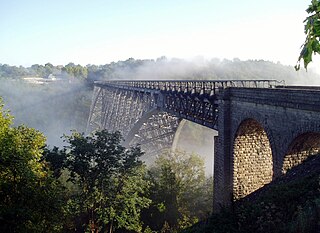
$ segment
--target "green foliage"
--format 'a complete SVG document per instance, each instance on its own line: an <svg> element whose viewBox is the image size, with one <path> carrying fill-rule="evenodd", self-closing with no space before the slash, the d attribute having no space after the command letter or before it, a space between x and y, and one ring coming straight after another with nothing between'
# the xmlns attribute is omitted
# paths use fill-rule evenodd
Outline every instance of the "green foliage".
<svg viewBox="0 0 320 233"><path fill-rule="evenodd" d="M212 183L207 183L204 172L204 162L200 157L194 154L189 155L180 152L164 154L157 159L154 166L149 170L149 179L152 185L149 192L150 198L153 202L149 209L144 211L143 218L144 223L149 226L152 230L160 232L175 232L188 227L202 219L208 216L212 208Z"/></svg>
<svg viewBox="0 0 320 233"><path fill-rule="evenodd" d="M12 127L12 118L7 112L3 111L3 106L0 99L0 197L0 232L43 232L43 228L53 233L61 228L62 210L61 208L63 203L62 195L62 189L59 183L51 177L51 173L47 171L45 162L42 161L42 148L44 147L45 139L43 135L34 129L23 126Z"/></svg>
<svg viewBox="0 0 320 233"><path fill-rule="evenodd" d="M53 147L53 149L44 148L44 160L49 164L51 171L52 171L55 178L60 178L62 174L66 159L66 150L59 150L59 148L57 147Z"/></svg>
<svg viewBox="0 0 320 233"><path fill-rule="evenodd" d="M309 6L306 11L310 15L305 19L304 24L305 22L305 27L304 31L306 35L306 39L302 47L302 48L298 61L297 65L295 66L296 70L300 70L300 62L302 58L304 61L304 66L306 70L308 65L312 60L312 55L315 54L320 54L320 1L318 0L312 0L310 5Z"/></svg>
<svg viewBox="0 0 320 233"><path fill-rule="evenodd" d="M149 185L148 181L145 180L145 167L139 159L142 154L139 147L135 147L128 149L124 148L121 144L122 138L119 132L111 133L103 130L86 137L79 133L75 132L70 136L66 136L66 141L70 144L66 149L59 151L55 149L48 153L48 158L53 158L55 153L58 158L67 158L62 164L61 159L50 159L53 169L59 173L59 169L63 166L70 174L69 180L78 186L78 190L71 195L66 210L75 219L74 224L68 227L83 231L93 229L100 231L106 231L113 232L114 229L124 229L139 232L142 230L142 223L140 219L140 213L143 208L147 208L151 201L145 197L145 192Z"/></svg>
<svg viewBox="0 0 320 233"><path fill-rule="evenodd" d="M80 65L75 65L74 63L70 63L61 69L61 71L65 72L71 76L71 77L75 77L81 79L86 79L88 75L88 71L87 67L83 67Z"/></svg>

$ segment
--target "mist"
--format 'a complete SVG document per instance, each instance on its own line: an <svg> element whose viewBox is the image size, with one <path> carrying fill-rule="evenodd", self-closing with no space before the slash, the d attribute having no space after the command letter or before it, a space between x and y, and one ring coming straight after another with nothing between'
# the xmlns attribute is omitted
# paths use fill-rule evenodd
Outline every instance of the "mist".
<svg viewBox="0 0 320 233"><path fill-rule="evenodd" d="M187 120L182 120L180 124L182 125L181 131L179 135L176 135L174 140L176 141L173 146L172 151L184 151L188 153L193 153L198 155L204 160L205 166L205 172L207 176L213 176L214 150L214 137L218 135L218 131L209 128L192 122Z"/></svg>
<svg viewBox="0 0 320 233"><path fill-rule="evenodd" d="M43 132L47 139L47 144L51 146L60 146L64 145L62 137L63 134L70 134L70 130L77 130L81 132L84 132L91 102L91 91L81 82L72 83L64 82L58 82L40 85L38 84L31 84L21 80L15 80L6 79L1 80L0 91L0 95L3 99L5 106L14 117L14 125L19 125L23 124Z"/></svg>
<svg viewBox="0 0 320 233"><path fill-rule="evenodd" d="M320 85L320 76L311 69L307 72L302 69L297 72L294 67L261 60L252 60L242 61L236 58L232 60L214 58L209 60L202 57L187 60L183 59L161 57L155 60L136 60L132 58L126 60L98 66L94 65L88 65L84 67L70 63L65 66L54 66L48 63L44 66L35 65L31 71L27 68L21 67L10 67L14 70L19 70L19 78L12 75L7 78L5 71L10 70L7 65L0 65L0 95L4 100L5 108L10 109L11 113L15 118L14 125L24 124L43 132L46 137L48 146L64 146L62 134L70 134L71 129L84 133L90 109L92 94L92 85L88 85L96 80L216 80L236 80L251 79L255 80L274 79L279 81L284 80L287 85ZM218 133L210 129L188 121L183 128L183 132L178 140L177 149L200 155L206 162L206 174L211 176L213 169L214 136ZM38 76L40 71L44 78L53 73L63 75L63 80L41 84L29 83L23 78L29 75ZM77 77L80 69L81 78ZM68 71L73 73L69 75Z"/></svg>
<svg viewBox="0 0 320 233"><path fill-rule="evenodd" d="M307 71L303 69L296 71L294 67L268 61L260 60L249 60L243 61L237 58L232 60L213 58L208 60L202 57L197 57L189 60L176 58L168 59L166 57L162 57L155 60L135 60L131 58L125 61L120 61L112 66L108 73L101 77L103 79L139 80L200 80L242 80L246 79L257 80L263 80L272 79L280 81L284 80L287 85L320 85L320 77L316 70L311 68Z"/></svg>

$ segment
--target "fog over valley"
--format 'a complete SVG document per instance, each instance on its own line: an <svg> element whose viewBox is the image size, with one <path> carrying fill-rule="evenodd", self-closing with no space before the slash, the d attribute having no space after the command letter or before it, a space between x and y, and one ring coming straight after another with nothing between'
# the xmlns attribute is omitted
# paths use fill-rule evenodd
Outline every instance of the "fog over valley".
<svg viewBox="0 0 320 233"><path fill-rule="evenodd" d="M90 108L94 80L115 80L234 80L255 79L259 80L272 79L280 81L284 80L287 85L320 85L320 76L311 70L307 72L305 70L295 71L293 67L262 60L251 60L243 61L239 59L227 60L214 59L208 60L198 57L191 60L177 59L168 59L164 56L154 60L136 60L132 58L103 65L92 65L82 66L71 63L64 66L55 66L49 63L42 65L37 64L30 67L17 67L4 64L0 66L0 95L3 99L6 107L14 116L16 125L23 124L37 129L44 133L50 146L62 146L64 141L60 138L64 134L70 134L70 130L85 131ZM197 125L189 121L184 127L184 132L178 140L177 149L184 150L190 153L195 152L206 159L206 174L212 174L212 168L213 138L215 134L212 130Z"/></svg>

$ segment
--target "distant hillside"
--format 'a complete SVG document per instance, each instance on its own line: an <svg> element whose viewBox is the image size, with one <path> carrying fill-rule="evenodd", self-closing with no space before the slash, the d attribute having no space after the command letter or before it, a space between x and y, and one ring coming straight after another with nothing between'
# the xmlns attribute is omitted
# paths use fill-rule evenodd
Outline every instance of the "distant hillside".
<svg viewBox="0 0 320 233"><path fill-rule="evenodd" d="M221 233L229 232L246 233L250 232L261 233L320 233L320 154L309 158L300 165L290 170L285 176L281 177L240 201L235 204L233 210L223 210L220 214L214 215L206 221L198 224L183 232L186 233L205 233L214 232Z"/></svg>
<svg viewBox="0 0 320 233"><path fill-rule="evenodd" d="M277 63L261 60L252 60L242 61L236 58L232 60L221 60L216 58L209 60L199 58L194 60L172 59L168 59L164 56L155 60L138 60L131 58L124 61L113 62L103 65L89 65L83 66L70 63L64 66L60 65L55 66L50 63L43 65L36 64L29 67L21 67L11 66L6 64L0 65L0 78L11 78L18 79L26 77L37 77L46 78L55 77L61 79L76 79L92 81L97 80L124 79L128 80L135 79L151 80L158 79L208 79L212 80L231 79L268 79L285 80L287 84L308 85L320 85L320 76L311 71L306 72L303 68L298 72L291 66L287 66Z"/></svg>

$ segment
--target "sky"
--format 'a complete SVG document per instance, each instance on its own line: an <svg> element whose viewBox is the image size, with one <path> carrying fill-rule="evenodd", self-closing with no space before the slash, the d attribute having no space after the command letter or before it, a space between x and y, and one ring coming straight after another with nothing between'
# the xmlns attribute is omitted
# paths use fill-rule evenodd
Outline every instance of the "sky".
<svg viewBox="0 0 320 233"><path fill-rule="evenodd" d="M31 66L33 64L44 64L49 62L55 65L65 65L71 62L82 65L91 64L99 65L130 58L141 59L155 59L160 57L192 59L196 57L207 59L215 58L226 59L238 58L242 60L253 59L261 59L281 63L287 65L295 65L302 45L305 39L303 21L307 15L305 11L311 1L295 0L269 0L265 1L251 0L143 0L75 0L0 0L0 64Z"/></svg>

